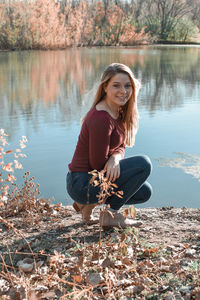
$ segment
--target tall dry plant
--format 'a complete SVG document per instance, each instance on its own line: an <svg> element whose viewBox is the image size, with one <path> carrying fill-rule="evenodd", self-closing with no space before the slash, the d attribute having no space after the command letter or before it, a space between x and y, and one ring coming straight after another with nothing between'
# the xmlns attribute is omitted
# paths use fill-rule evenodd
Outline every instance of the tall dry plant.
<svg viewBox="0 0 200 300"><path fill-rule="evenodd" d="M38 220L44 215L51 214L52 209L50 206L49 200L47 199L40 198L39 185L34 184L34 177L30 177L30 172L25 172L23 185L20 188L16 183L15 169L23 169L22 165L19 161L20 158L23 158L27 156L21 151L26 147L27 140L25 136L22 137L19 143L19 148L12 150L13 149L6 150L6 146L8 145L7 139L8 135L6 134L4 129L0 129L0 216L4 217L18 215L20 212L25 222L30 223Z"/></svg>
<svg viewBox="0 0 200 300"><path fill-rule="evenodd" d="M114 195L120 198L123 198L123 192L122 190L118 190L118 186L113 182L112 182L106 178L105 174L105 170L100 171L94 170L90 172L87 173L93 176L90 180L90 184L94 186L94 187L99 186L99 193L97 194L98 204L103 205L103 211L109 208L109 204L106 204L106 200L111 196ZM136 210L132 204L129 208L125 208L124 211L124 215L125 219L129 214L133 219L136 217ZM111 211L110 214L112 215Z"/></svg>
<svg viewBox="0 0 200 300"><path fill-rule="evenodd" d="M107 179L105 175L105 171L104 170L100 171L94 170L90 172L87 173L92 175L92 177L90 180L90 184L96 187L97 186L99 186L99 192L97 196L98 202L100 204L105 204L108 197L115 195L120 198L124 197L123 196L123 191L116 190L118 187L115 183L108 180Z"/></svg>
<svg viewBox="0 0 200 300"><path fill-rule="evenodd" d="M119 43L122 45L126 46L131 45L142 44L146 44L150 41L149 38L149 34L145 32L145 27L143 27L138 33L135 26L130 24L131 23L127 23L124 27L122 35L119 38Z"/></svg>
<svg viewBox="0 0 200 300"><path fill-rule="evenodd" d="M0 206L3 207L7 205L9 197L9 192L11 188L14 184L16 180L16 178L14 175L15 169L23 169L22 164L17 159L26 157L26 155L22 153L22 148L23 150L26 146L27 140L25 136L24 135L20 141L20 143L19 148L15 149L16 150L8 149L10 150L5 150L6 145L8 144L7 139L8 134L6 134L4 129L0 129L0 168L1 166L0 175ZM11 155L14 155L13 159L10 158ZM7 156L9 156L8 160Z"/></svg>

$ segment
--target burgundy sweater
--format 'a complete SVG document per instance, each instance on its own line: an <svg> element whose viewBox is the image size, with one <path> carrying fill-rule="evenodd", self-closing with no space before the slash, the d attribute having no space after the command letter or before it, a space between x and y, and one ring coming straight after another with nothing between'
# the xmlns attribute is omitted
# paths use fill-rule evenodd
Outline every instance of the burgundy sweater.
<svg viewBox="0 0 200 300"><path fill-rule="evenodd" d="M77 146L73 156L72 161L68 166L70 171L75 172L87 172L95 169L99 171L104 168L104 166L109 157L115 152L120 152L123 157L125 150L125 146L124 142L125 138L125 134L123 125L121 117L115 120L105 111L98 111L94 106L88 113L82 125L81 131L78 140Z"/></svg>

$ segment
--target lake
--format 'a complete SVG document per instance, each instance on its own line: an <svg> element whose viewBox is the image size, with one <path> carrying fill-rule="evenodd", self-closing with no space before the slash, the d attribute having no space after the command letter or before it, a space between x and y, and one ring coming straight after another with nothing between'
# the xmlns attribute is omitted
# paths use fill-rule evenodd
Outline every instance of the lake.
<svg viewBox="0 0 200 300"><path fill-rule="evenodd" d="M17 148L20 137L24 135L28 138L27 148L23 151L28 156L21 161L25 170L15 172L18 179L18 184L22 184L23 171L30 171L36 182L40 184L41 197L52 198L54 203L61 202L65 205L71 205L72 201L67 194L65 181L67 172L67 165L71 160L76 144L81 124L81 119L90 108L101 75L106 66L113 62L120 62L130 66L136 77L140 79L142 86L138 99L140 118L140 125L135 146L126 150L126 157L139 154L146 154L151 158L153 165L153 171L149 179L154 191L152 198L145 204L136 207L159 207L163 206L188 207L200 207L200 63L200 46L144 46L129 48L86 48L70 49L59 51L42 51L0 52L0 128L4 128L8 135L9 144L8 148Z"/></svg>

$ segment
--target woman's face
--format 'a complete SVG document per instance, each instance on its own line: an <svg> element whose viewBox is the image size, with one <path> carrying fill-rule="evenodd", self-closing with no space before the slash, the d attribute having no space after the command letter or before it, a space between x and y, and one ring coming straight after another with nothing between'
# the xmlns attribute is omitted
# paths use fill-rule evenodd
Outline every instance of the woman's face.
<svg viewBox="0 0 200 300"><path fill-rule="evenodd" d="M108 103L113 104L114 104L120 107L126 104L130 98L132 94L133 90L132 86L131 81L128 75L124 73L118 73L112 77L104 89L106 94L106 98L105 99Z"/></svg>

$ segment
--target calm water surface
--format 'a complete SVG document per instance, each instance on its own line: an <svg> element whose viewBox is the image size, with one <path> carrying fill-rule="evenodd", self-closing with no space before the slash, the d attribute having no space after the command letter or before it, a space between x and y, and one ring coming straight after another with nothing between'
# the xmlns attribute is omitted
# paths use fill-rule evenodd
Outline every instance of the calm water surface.
<svg viewBox="0 0 200 300"><path fill-rule="evenodd" d="M29 170L35 178L35 182L40 184L41 195L45 198L55 198L54 202L61 202L65 205L70 205L72 201L66 192L65 181L67 170L67 165L71 160L75 147L80 129L80 121L93 102L93 97L101 75L106 66L113 62L119 62L129 65L142 83L142 87L139 97L140 127L136 139L136 145L132 148L127 148L126 157L145 153L151 158L154 169L149 179L154 189L154 194L146 205L151 207L172 206L200 207L200 182L196 179L179 168L161 167L158 158L174 158L176 152L200 155L200 46L157 46L155 47L145 47L110 49L105 48L97 49L73 49L61 51L46 51L0 52L0 128L4 128L9 135L10 148L16 148L21 135L26 135L29 142L24 152L28 155L22 162L25 170ZM17 175L19 184L22 183L23 172L18 170Z"/></svg>

